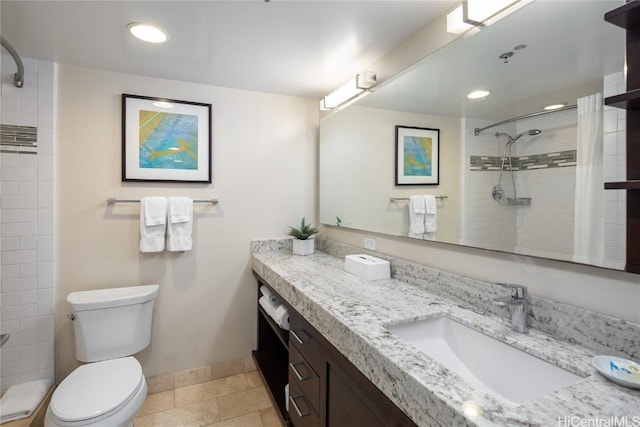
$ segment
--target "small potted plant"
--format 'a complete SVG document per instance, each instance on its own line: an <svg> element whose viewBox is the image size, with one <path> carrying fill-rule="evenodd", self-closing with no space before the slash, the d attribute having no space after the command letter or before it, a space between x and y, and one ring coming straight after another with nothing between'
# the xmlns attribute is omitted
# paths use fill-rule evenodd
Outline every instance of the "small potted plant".
<svg viewBox="0 0 640 427"><path fill-rule="evenodd" d="M289 235L294 237L293 244L293 253L296 255L310 255L314 253L314 239L309 239L312 235L318 232L318 229L310 224L305 224L305 219L303 216L299 227L289 227Z"/></svg>

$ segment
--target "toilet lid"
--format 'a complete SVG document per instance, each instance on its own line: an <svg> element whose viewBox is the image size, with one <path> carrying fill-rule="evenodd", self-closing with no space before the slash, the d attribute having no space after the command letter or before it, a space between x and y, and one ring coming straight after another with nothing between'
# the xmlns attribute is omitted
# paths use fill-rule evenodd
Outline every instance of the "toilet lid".
<svg viewBox="0 0 640 427"><path fill-rule="evenodd" d="M53 414L57 419L68 422L79 421L102 416L112 411L118 410L128 402L139 388L144 380L140 363L132 356L122 358L92 363L80 366L64 379L55 391L52 397L50 407Z"/></svg>

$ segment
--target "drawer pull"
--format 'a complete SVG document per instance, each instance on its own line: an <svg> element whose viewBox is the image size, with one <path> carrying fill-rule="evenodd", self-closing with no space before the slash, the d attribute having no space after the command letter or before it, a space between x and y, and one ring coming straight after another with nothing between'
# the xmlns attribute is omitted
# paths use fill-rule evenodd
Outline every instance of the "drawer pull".
<svg viewBox="0 0 640 427"><path fill-rule="evenodd" d="M311 415L312 415L313 411L302 412L296 401L296 399L300 398L304 399L304 395L297 395L295 396L290 396L289 399L293 406L299 417L305 417ZM308 404L307 407L309 406Z"/></svg>
<svg viewBox="0 0 640 427"><path fill-rule="evenodd" d="M296 366L303 365L304 367L305 363L304 362L300 362L294 363L290 362L289 365L293 372L295 374L299 381L303 381L307 380L311 378L311 376L309 375L302 376Z"/></svg>
<svg viewBox="0 0 640 427"><path fill-rule="evenodd" d="M306 332L305 333L303 329L298 330L298 332L294 331L296 330L291 329L290 332L293 336L299 343L300 344L307 344L311 342L312 341L311 339ZM306 339L301 338L300 334L301 336L302 334L305 338Z"/></svg>

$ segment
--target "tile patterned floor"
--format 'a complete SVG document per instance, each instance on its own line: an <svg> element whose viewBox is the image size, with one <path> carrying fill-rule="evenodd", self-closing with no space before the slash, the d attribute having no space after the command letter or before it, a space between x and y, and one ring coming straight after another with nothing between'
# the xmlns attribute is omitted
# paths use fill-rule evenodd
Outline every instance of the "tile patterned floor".
<svg viewBox="0 0 640 427"><path fill-rule="evenodd" d="M253 371L194 385L149 395L146 400L144 405L134 420L134 427L206 427L210 426L221 427L284 427L277 415L268 396L264 385L258 371Z"/></svg>

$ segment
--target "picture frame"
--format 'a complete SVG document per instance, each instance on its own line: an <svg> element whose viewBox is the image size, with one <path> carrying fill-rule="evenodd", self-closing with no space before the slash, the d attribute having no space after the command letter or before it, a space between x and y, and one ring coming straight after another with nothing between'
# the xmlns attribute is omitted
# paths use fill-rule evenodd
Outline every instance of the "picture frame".
<svg viewBox="0 0 640 427"><path fill-rule="evenodd" d="M439 185L439 129L397 125L395 128L396 132L395 151L395 185Z"/></svg>
<svg viewBox="0 0 640 427"><path fill-rule="evenodd" d="M122 182L177 182L212 183L212 108L210 104L127 94L122 94Z"/></svg>

